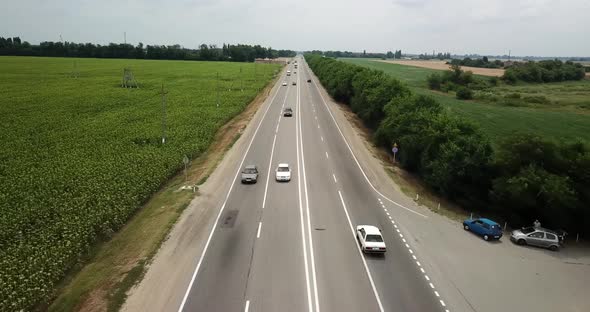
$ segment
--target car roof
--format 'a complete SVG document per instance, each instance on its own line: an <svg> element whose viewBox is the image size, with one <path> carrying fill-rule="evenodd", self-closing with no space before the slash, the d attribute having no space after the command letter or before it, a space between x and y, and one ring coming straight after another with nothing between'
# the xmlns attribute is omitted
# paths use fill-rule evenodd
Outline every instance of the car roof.
<svg viewBox="0 0 590 312"><path fill-rule="evenodd" d="M371 225L360 225L360 227L364 229L366 234L377 234L381 235L381 234L380 230L376 227Z"/></svg>
<svg viewBox="0 0 590 312"><path fill-rule="evenodd" d="M496 222L486 218L480 218L479 220L489 225L498 225L498 223L496 223Z"/></svg>
<svg viewBox="0 0 590 312"><path fill-rule="evenodd" d="M289 165L286 163L281 163L277 166L280 167L287 167L288 169Z"/></svg>
<svg viewBox="0 0 590 312"><path fill-rule="evenodd" d="M246 164L245 169L255 169L258 167L255 165L247 165Z"/></svg>

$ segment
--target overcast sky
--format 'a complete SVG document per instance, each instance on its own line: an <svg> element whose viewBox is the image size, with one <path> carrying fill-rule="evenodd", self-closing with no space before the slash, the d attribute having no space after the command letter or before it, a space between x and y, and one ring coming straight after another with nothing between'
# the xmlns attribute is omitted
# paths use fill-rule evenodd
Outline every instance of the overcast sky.
<svg viewBox="0 0 590 312"><path fill-rule="evenodd" d="M127 42L134 44L141 42L145 44L179 44L192 49L203 43L236 43L259 44L279 49L306 50L339 50L377 52L399 49L409 53L438 52L492 54L507 54L510 49L513 55L556 56L590 56L590 0L445 0L298 0L288 1L266 0L93 0L4 0L0 12L0 36L18 36L32 43L43 41L59 41L61 35L65 41L101 43L123 42L123 32L127 32Z"/></svg>

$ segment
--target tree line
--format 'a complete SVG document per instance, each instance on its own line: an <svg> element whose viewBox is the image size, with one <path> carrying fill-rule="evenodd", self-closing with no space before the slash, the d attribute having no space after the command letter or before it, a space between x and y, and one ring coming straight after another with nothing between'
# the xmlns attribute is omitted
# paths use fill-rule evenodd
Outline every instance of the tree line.
<svg viewBox="0 0 590 312"><path fill-rule="evenodd" d="M544 60L537 62L530 61L525 63L514 63L511 67L507 68L502 78L508 83L513 84L520 81L535 83L557 82L575 80L582 80L585 76L585 69L583 65L569 61L564 62L556 59L554 60Z"/></svg>
<svg viewBox="0 0 590 312"><path fill-rule="evenodd" d="M478 125L450 114L443 106L431 97L414 94L405 84L381 71L366 68L313 54L305 54L306 60L325 88L334 99L347 105L374 133L373 139L379 145L388 149L395 143L399 145L398 160L404 168L419 175L434 191L469 208L501 216L513 226L524 226L537 219L552 228L562 228L568 231L590 234L590 162L590 145L586 142L556 142L528 134L516 134L503 140L498 146L494 146Z"/></svg>
<svg viewBox="0 0 590 312"><path fill-rule="evenodd" d="M367 53L365 49L363 52L338 51L324 51L314 50L309 53L324 55L325 57L336 58L383 58L381 59L390 58L401 59L403 55L401 50L396 50L395 52L389 51L386 53Z"/></svg>
<svg viewBox="0 0 590 312"><path fill-rule="evenodd" d="M258 58L294 57L296 52L289 50L276 50L258 45L232 44L225 44L220 48L215 45L201 44L198 49L188 49L177 44L173 45L145 45L141 42L135 46L130 44L112 43L104 45L89 43L58 42L46 41L42 42L38 45L32 45L26 41L22 41L19 37L9 38L0 37L0 55L29 56L68 57L97 58L121 58L144 59L189 60L251 62Z"/></svg>
<svg viewBox="0 0 590 312"><path fill-rule="evenodd" d="M485 56L480 59L472 59L468 57L462 59L453 59L446 64L455 65L472 67L485 68L504 68L504 62L497 60L490 62L487 56Z"/></svg>

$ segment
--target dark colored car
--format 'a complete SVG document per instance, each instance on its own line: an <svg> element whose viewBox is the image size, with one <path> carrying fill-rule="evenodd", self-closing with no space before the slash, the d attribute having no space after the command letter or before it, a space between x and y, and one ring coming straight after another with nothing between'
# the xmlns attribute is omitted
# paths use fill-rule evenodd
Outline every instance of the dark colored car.
<svg viewBox="0 0 590 312"><path fill-rule="evenodd" d="M465 230L470 231L483 237L483 239L487 241L491 239L500 239L503 234L502 230L499 224L489 219L483 218L479 218L475 219L470 219L463 221L463 226Z"/></svg>
<svg viewBox="0 0 590 312"><path fill-rule="evenodd" d="M307 82L310 83L311 83L311 79L308 79Z"/></svg>
<svg viewBox="0 0 590 312"><path fill-rule="evenodd" d="M290 107L288 107L284 109L283 115L286 117L292 117L293 111Z"/></svg>
<svg viewBox="0 0 590 312"><path fill-rule="evenodd" d="M241 182L244 183L256 183L257 181L258 175L258 171L256 166L254 165L248 165L244 167L244 168L241 175Z"/></svg>

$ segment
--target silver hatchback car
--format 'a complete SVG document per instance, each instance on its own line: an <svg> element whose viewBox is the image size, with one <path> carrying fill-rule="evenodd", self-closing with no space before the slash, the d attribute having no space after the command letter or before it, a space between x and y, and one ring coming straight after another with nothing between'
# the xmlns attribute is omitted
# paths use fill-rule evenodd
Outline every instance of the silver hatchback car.
<svg viewBox="0 0 590 312"><path fill-rule="evenodd" d="M529 245L547 248L553 251L557 251L560 246L560 241L558 236L556 232L546 229L538 227L526 227L519 230L513 230L510 237L511 241L512 241L520 245Z"/></svg>

